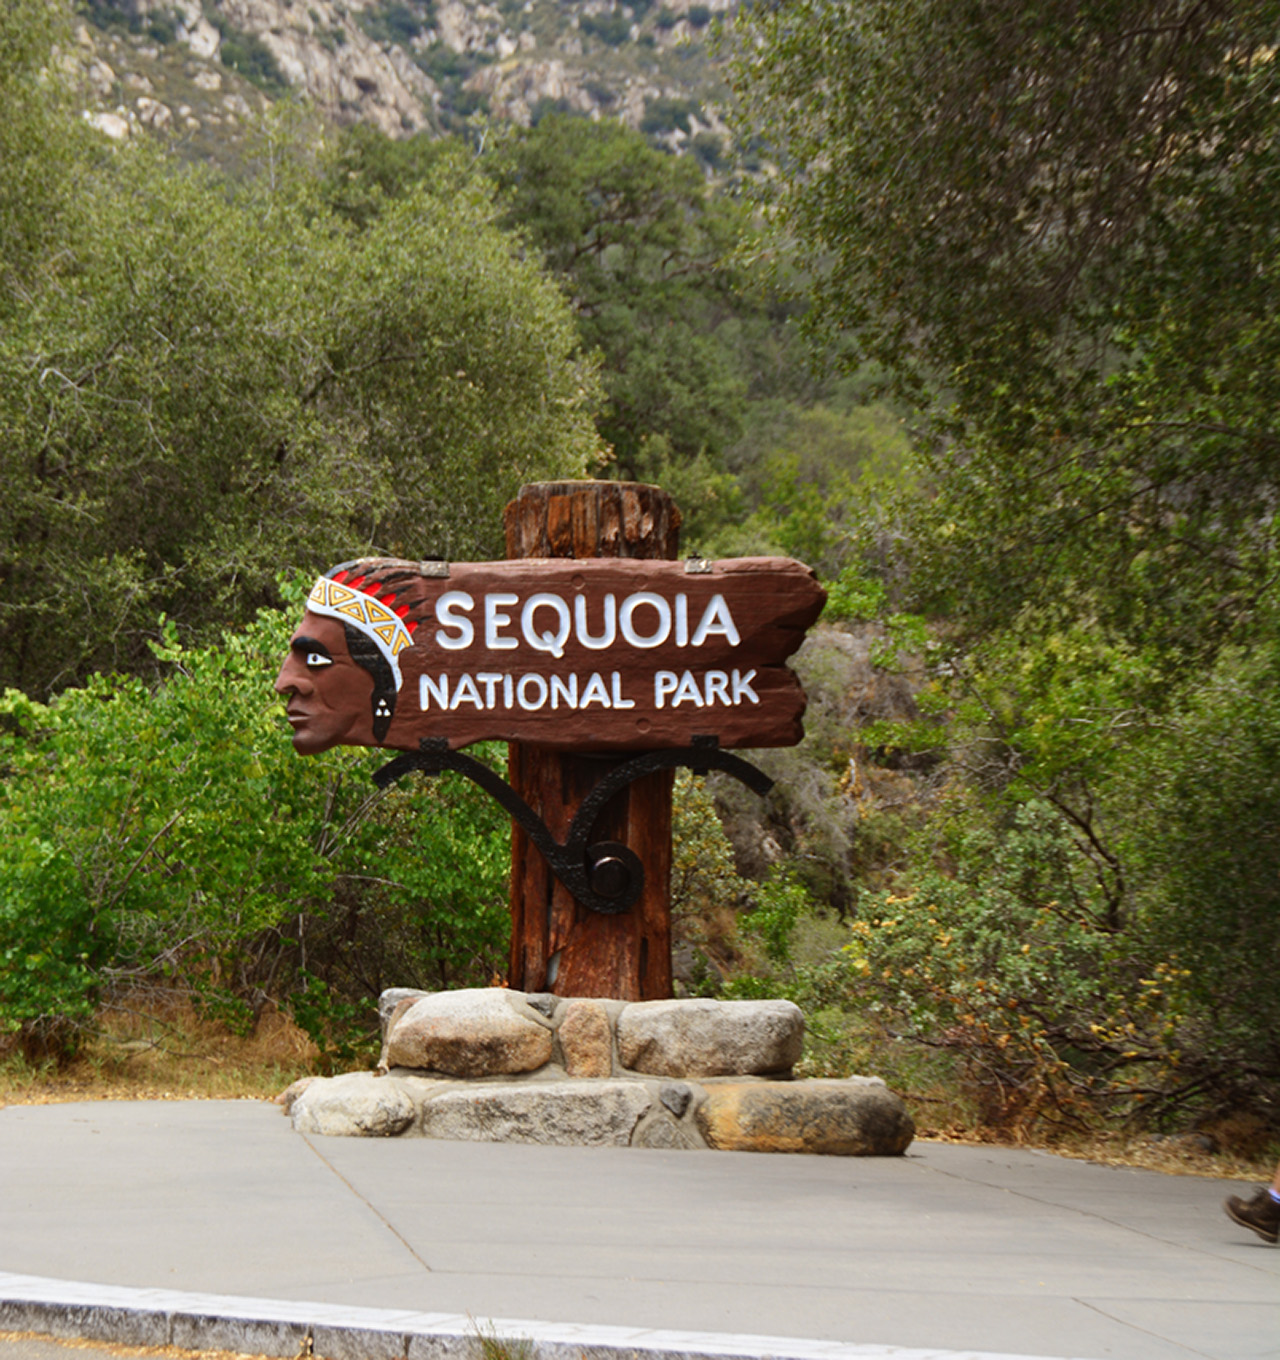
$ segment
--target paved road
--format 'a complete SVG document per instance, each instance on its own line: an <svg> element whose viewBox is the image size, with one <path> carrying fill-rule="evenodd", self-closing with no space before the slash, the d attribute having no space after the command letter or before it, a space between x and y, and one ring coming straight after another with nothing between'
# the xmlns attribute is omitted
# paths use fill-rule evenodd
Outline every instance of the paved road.
<svg viewBox="0 0 1280 1360"><path fill-rule="evenodd" d="M160 1316L246 1314L308 1327L342 1318L405 1331L461 1331L493 1318L497 1329L603 1353L617 1347L705 1354L778 1354L844 1360L856 1355L965 1353L1134 1360L1280 1360L1280 1250L1235 1227L1220 1211L1221 1198L1240 1184L1093 1165L1029 1151L916 1143L905 1158L867 1159L301 1137L274 1106L254 1102L112 1102L0 1108L0 1329L16 1327L2 1300L42 1290L88 1309L133 1308L140 1289ZM191 1345L221 1345L216 1330L170 1330ZM49 1360L9 1344L0 1343L0 1360ZM193 1292L233 1297L220 1303L186 1299ZM757 1338L795 1338L784 1347Z"/></svg>

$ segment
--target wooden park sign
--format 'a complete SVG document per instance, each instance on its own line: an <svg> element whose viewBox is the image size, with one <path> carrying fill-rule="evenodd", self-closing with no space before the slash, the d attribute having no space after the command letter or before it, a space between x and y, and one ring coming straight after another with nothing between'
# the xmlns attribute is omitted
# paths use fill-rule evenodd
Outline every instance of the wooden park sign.
<svg viewBox="0 0 1280 1360"><path fill-rule="evenodd" d="M787 559L747 558L735 560L631 563L608 559L443 563L374 559L345 564L316 581L307 602L308 621L293 645L299 665L313 672L316 684L341 684L354 714L366 719L344 730L342 740L416 752L424 738L444 739L452 749L487 739L530 742L562 750L619 751L689 744L695 735L713 734L722 748L791 745L800 739L805 696L795 675L785 666L823 602L810 569ZM301 749L311 743L312 712L303 703L289 711Z"/></svg>
<svg viewBox="0 0 1280 1360"><path fill-rule="evenodd" d="M466 563L370 558L335 566L315 583L278 679L297 751L308 755L340 744L376 746L409 753L382 772L390 780L410 769L460 769L502 799L514 816L512 985L525 989L639 999L670 995L669 881L671 777L676 765L725 768L749 780L760 772L722 753L737 748L793 745L801 739L804 692L787 662L822 609L826 596L809 567L784 558L673 561L680 514L659 488L617 483L560 483L527 487L507 511L508 561ZM509 742L509 786L475 761L451 753L479 740Z"/></svg>

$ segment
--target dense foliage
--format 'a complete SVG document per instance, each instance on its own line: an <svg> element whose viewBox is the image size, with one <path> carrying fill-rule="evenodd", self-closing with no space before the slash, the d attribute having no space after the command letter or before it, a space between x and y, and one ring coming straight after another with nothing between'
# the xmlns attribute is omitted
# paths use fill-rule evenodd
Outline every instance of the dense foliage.
<svg viewBox="0 0 1280 1360"><path fill-rule="evenodd" d="M496 155L492 171L506 192L506 217L537 247L548 267L567 283L584 345L601 352L608 405L599 422L617 471L634 478L645 442L660 435L681 462L704 452L717 459L738 435L747 396L737 347L716 333L722 325L742 325L747 306L733 295L735 276L727 257L743 232L742 212L729 200L711 196L697 162L658 151L621 123L595 124L581 118L549 114L529 135L510 137Z"/></svg>
<svg viewBox="0 0 1280 1360"><path fill-rule="evenodd" d="M234 1018L278 1002L321 1036L341 1035L383 984L485 981L502 957L496 810L464 789L369 796L369 758L338 752L314 762L295 758L266 687L283 648L283 616L253 610L279 599L278 572L364 551L483 557L497 552L501 504L523 479L605 469L663 477L687 509L690 537L704 549L836 547L807 478L850 486L863 468L891 463L903 437L889 413L857 413L846 393L816 388L788 331L786 310L734 290L743 277L727 263L746 226L741 209L713 196L694 163L655 152L638 132L549 116L479 159L448 141L395 142L356 128L316 147L288 112L266 120L236 182L180 164L159 144L110 145L72 115L47 72L53 6L10 6L0 24L12 118L6 122L0 220L5 246L0 308L0 410L6 495L0 530L4 744L0 1023L33 1053L71 1051L85 1020L147 986L191 992ZM697 843L722 862L729 851L707 801L697 805ZM684 899L705 906L720 880L702 860L689 868ZM751 889L727 869L724 936Z"/></svg>
<svg viewBox="0 0 1280 1360"><path fill-rule="evenodd" d="M883 598L936 619L933 678L922 723L870 735L882 749L932 750L946 794L888 894L867 906L850 947L851 983L915 1040L961 1051L998 1110L1086 1118L1086 1109L1155 1110L1176 1119L1246 1105L1280 1118L1280 1065L1273 961L1280 956L1280 888L1270 867L1278 811L1272 787L1277 465L1276 227L1280 220L1280 71L1274 57L1279 17L1271 4L1088 0L1048 7L1003 0L958 7L930 0L752 7L738 74L783 162L771 206L784 248L813 273L813 328L834 333L927 409L915 486L890 518L860 529L862 563L889 588Z"/></svg>
<svg viewBox="0 0 1280 1360"><path fill-rule="evenodd" d="M803 746L759 756L780 785L764 806L731 786L680 781L675 890L679 975L693 992L795 996L810 1014L809 1071L959 1076L975 1121L1011 1129L1132 1119L1174 1125L1246 1108L1280 1124L1280 783L1276 284L1280 183L1279 15L1263 2L812 0L743 7L737 73L751 155L774 158L753 206L717 180L720 152L675 158L619 123L543 115L469 145L349 129L313 146L287 116L265 122L242 180L181 168L158 147L109 148L68 113L47 68L50 6L17 0L0 18L0 434L7 495L0 519L3 780L0 784L0 1025L52 1053L127 986L174 985L241 1019L277 999L327 1043L345 1034L382 984L483 982L501 966L505 852L494 805L448 780L371 796L368 755L295 759L265 687L284 643L278 572L362 550L481 557L497 551L501 504L522 479L589 472L661 481L686 511L684 547L707 553L784 552L812 562L831 583L829 617L796 660L811 698Z"/></svg>
<svg viewBox="0 0 1280 1360"><path fill-rule="evenodd" d="M162 609L190 636L206 637L275 598L275 574L372 549L407 555L491 556L500 548L501 507L523 480L582 472L598 442L589 420L595 384L590 364L576 359L573 321L556 288L497 225L491 190L453 162L356 229L327 197L325 173L286 116L263 128L252 173L236 185L179 164L150 143L111 147L58 108L38 69L48 53L35 38L43 5L4 12L5 80L22 112L13 157L6 152L0 227L6 244L0 302L0 470L6 489L0 520L0 680L42 696L103 666L146 666L143 638ZM38 175L24 150L35 144L46 159Z"/></svg>
<svg viewBox="0 0 1280 1360"><path fill-rule="evenodd" d="M835 572L845 557L836 511L852 500L855 487L896 480L907 445L900 417L884 405L867 405L866 381L833 376L828 365L811 363L794 322L797 308L744 265L752 221L743 204L707 182L694 160L655 150L641 133L619 123L547 114L533 128L494 130L479 158L479 168L496 186L502 224L522 238L561 286L574 315L582 355L598 366L604 394L595 416L603 447L595 473L658 482L673 494L685 514L685 543L709 555L781 551L804 557L825 572ZM421 136L395 143L365 128L345 131L332 158L326 191L348 219L366 224L389 202L436 176L456 150Z"/></svg>
<svg viewBox="0 0 1280 1360"><path fill-rule="evenodd" d="M369 997L388 984L488 981L504 958L506 826L486 800L447 781L375 797L367 780L374 757L343 753L300 762L270 687L292 619L257 607L280 600L281 572L312 571L362 551L486 557L500 551L501 507L525 479L581 473L599 443L590 418L597 386L561 293L498 222L492 189L452 156L391 201L371 186L361 220L333 192L336 170L286 112L260 126L253 160L236 183L182 164L157 143L110 144L73 113L57 79L55 5L22 2L0 12L0 83L8 110L0 141L0 687L0 1048L15 1033L30 1054L67 1054L94 1013L155 986L193 995L235 1020L280 1003L326 1044L369 1028Z"/></svg>
<svg viewBox="0 0 1280 1360"><path fill-rule="evenodd" d="M11 689L0 700L0 760L6 772L0 794L0 1029L17 1033L30 1056L55 1056L75 1048L81 1024L123 995L145 1000L148 989L179 991L235 1023L249 1023L267 1002L284 1004L323 1046L346 1044L373 1029L369 998L388 985L483 985L506 964L508 833L502 811L470 784L451 776L376 792L369 778L386 756L347 748L302 761L289 744L281 705L266 686L287 647L293 621L285 612L264 611L254 623L205 648L183 648L170 622L155 650L169 677L154 687L137 678L99 676L43 705Z"/></svg>
<svg viewBox="0 0 1280 1360"><path fill-rule="evenodd" d="M1069 607L1166 649L1199 654L1246 617L1271 572L1269 527L1277 480L1275 452L1277 133L1276 13L1271 5L1082 0L1045 9L1016 0L988 0L960 11L937 0L846 5L804 0L759 15L765 45L744 70L789 158L776 209L813 279L815 326L838 329L856 355L883 363L896 382L932 402L935 440L925 459L937 495L917 544L916 592L978 628L1000 626L1024 607L1057 603L1065 589L1089 597Z"/></svg>

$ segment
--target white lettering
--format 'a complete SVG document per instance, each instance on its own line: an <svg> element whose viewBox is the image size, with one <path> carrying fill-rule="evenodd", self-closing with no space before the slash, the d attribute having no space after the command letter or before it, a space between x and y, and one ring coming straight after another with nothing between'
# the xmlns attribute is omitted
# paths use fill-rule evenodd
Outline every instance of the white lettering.
<svg viewBox="0 0 1280 1360"><path fill-rule="evenodd" d="M517 697L520 707L526 711L537 711L545 705L548 695L548 685L544 678L536 674L527 674L522 676L516 687ZM536 702L529 701L526 692L526 688L531 682L540 687L540 694Z"/></svg>
<svg viewBox="0 0 1280 1360"><path fill-rule="evenodd" d="M605 595L603 602L604 626L604 633L594 637L589 633L587 615L587 601L585 595L580 595L575 599L574 614L577 641L586 648L594 650L602 650L614 644L617 631L617 609L615 595L611 593Z"/></svg>
<svg viewBox="0 0 1280 1360"><path fill-rule="evenodd" d="M590 651L608 651L620 640L645 651L669 643L677 647L701 647L719 637L732 646L741 646L741 636L724 595L715 594L706 605L696 627L691 626L689 596L681 592L669 599L651 590L638 590L619 603L615 593L600 597L594 632L589 614L596 601L581 593L571 601L545 589L525 599L515 592L489 592L482 601L484 647L491 651L511 651L524 644L562 660L571 638ZM478 601L464 590L447 590L435 602L435 642L447 651L462 651L474 645L478 626L471 618ZM707 693L706 703L726 703L723 672L712 672L718 678ZM503 679L503 699L510 708L515 696L508 679ZM749 679L741 681L744 697L756 703ZM661 696L676 695L679 679L671 687L661 689ZM496 707L495 692L491 689L486 706Z"/></svg>
<svg viewBox="0 0 1280 1360"><path fill-rule="evenodd" d="M498 611L504 608L518 604L519 596L513 593L487 593L484 598L485 634L485 646L492 650L507 650L517 648L518 639L501 636L499 630L510 625L512 616Z"/></svg>
<svg viewBox="0 0 1280 1360"><path fill-rule="evenodd" d="M576 673L569 675L567 683L560 675L552 675L550 684L551 700L551 705L553 709L559 708L560 698L564 700L566 707L575 710L578 706L578 678Z"/></svg>
<svg viewBox="0 0 1280 1360"><path fill-rule="evenodd" d="M584 709L592 702L598 702L607 708L611 707L610 699L602 676L598 673L592 673L580 699L579 708Z"/></svg>
<svg viewBox="0 0 1280 1360"><path fill-rule="evenodd" d="M569 606L560 596L543 592L531 596L525 604L521 614L521 629L526 642L535 649L548 652L560 659L563 655L563 648L571 630ZM534 627L534 615L539 608L551 608L557 614L558 626L557 632L547 631L539 635ZM513 640L511 646L517 645Z"/></svg>
<svg viewBox="0 0 1280 1360"><path fill-rule="evenodd" d="M698 707L704 706L704 700L691 672L686 670L682 675L672 700L673 709L686 700L692 702Z"/></svg>
<svg viewBox="0 0 1280 1360"><path fill-rule="evenodd" d="M496 707L495 694L496 685L505 677L500 673L477 673L476 680L485 687L485 701L484 705L486 709L492 709Z"/></svg>
<svg viewBox="0 0 1280 1360"><path fill-rule="evenodd" d="M651 648L661 645L670 634L672 617L670 605L663 597L652 592L638 592L627 597L621 608L620 627L625 640L633 646L641 648ZM635 610L643 605L647 605L655 609L658 615L658 629L648 636L636 632L633 621Z"/></svg>
<svg viewBox="0 0 1280 1360"><path fill-rule="evenodd" d="M448 673L419 675L419 706L425 712L432 708L454 712L463 704L470 704L482 712L498 709L501 684L501 705L508 710L517 705L525 711L537 711L549 705L553 709L583 710L594 703L609 709L634 709L637 702L624 696L621 671L612 671L607 675L593 671L583 685L578 674L544 676L535 672L517 676L496 672L463 673L456 679L451 693ZM710 670L700 675L687 669L680 673L663 669L654 673L653 704L658 709L690 703L697 707L736 706L745 702L757 705L762 701L753 686L757 670Z"/></svg>
<svg viewBox="0 0 1280 1360"><path fill-rule="evenodd" d="M701 646L710 633L717 633L726 637L731 645L736 646L740 644L740 637L723 595L717 593L710 602L692 638L692 646Z"/></svg>
<svg viewBox="0 0 1280 1360"><path fill-rule="evenodd" d="M450 708L455 711L463 701L474 704L477 709L483 710L484 706L472 675L464 673L459 679L454 689Z"/></svg>
<svg viewBox="0 0 1280 1360"><path fill-rule="evenodd" d="M438 645L447 650L461 650L470 646L474 638L474 629L470 620L455 613L456 609L471 610L474 606L474 598L464 591L449 591L442 594L436 601L436 619L443 626L435 635ZM457 637L444 632L444 628L455 628L459 630Z"/></svg>
<svg viewBox="0 0 1280 1360"><path fill-rule="evenodd" d="M447 674L441 673L438 683L424 673L420 676L419 691L420 710L427 711L430 705L429 701L433 696L440 709L448 709L449 705L448 684Z"/></svg>
<svg viewBox="0 0 1280 1360"><path fill-rule="evenodd" d="M550 592L539 592L523 600L516 592L488 592L482 601L484 646L491 651L515 650L521 642L508 631L514 628L512 608L520 605L519 629L525 643L534 650L563 658L565 646L572 636L587 650L607 650L615 645L620 635L629 646L650 650L671 641L676 647L699 647L718 636L734 647L742 641L724 594L712 595L692 633L688 595L678 592L672 601L654 591L639 591L624 597L620 607L615 593L603 595L594 634L589 616L592 600L580 593L571 605L563 596ZM439 626L434 638L439 646L449 651L464 650L476 642L476 626L468 616L476 607L476 599L466 591L454 590L440 594L434 609ZM543 627L539 610L554 613L553 627ZM652 610L652 619L642 612Z"/></svg>
<svg viewBox="0 0 1280 1360"><path fill-rule="evenodd" d="M713 706L717 700L727 706L731 706L732 702L729 696L728 689L730 677L725 671L711 670L705 674L705 693L707 706Z"/></svg>
<svg viewBox="0 0 1280 1360"><path fill-rule="evenodd" d="M654 674L654 705L658 710L665 706L666 697L673 693L679 684L679 678L674 672L660 670Z"/></svg>

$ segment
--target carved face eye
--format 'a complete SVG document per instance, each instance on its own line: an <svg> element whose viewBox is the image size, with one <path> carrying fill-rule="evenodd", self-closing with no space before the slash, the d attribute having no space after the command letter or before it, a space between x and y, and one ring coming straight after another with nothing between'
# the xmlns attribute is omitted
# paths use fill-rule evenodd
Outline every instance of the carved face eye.
<svg viewBox="0 0 1280 1360"><path fill-rule="evenodd" d="M306 665L311 668L325 667L333 664L332 658L323 653L315 651L310 651L306 653Z"/></svg>

